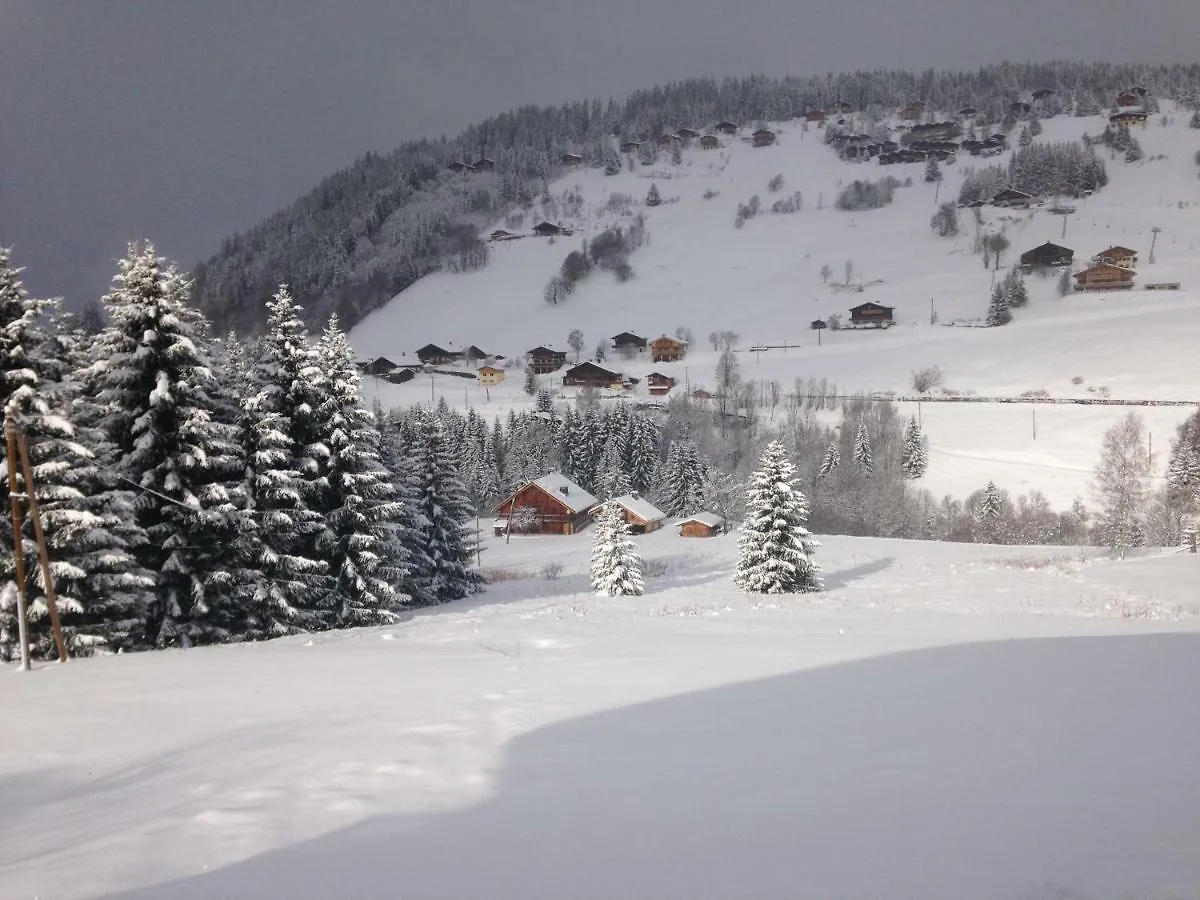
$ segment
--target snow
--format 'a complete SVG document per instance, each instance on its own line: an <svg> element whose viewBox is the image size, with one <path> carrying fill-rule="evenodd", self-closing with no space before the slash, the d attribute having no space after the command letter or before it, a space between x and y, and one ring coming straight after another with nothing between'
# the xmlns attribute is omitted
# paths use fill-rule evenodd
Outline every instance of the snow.
<svg viewBox="0 0 1200 900"><path fill-rule="evenodd" d="M558 472L551 472L532 482L552 496L574 513L588 511L598 503L598 499Z"/></svg>
<svg viewBox="0 0 1200 900"><path fill-rule="evenodd" d="M938 364L946 374L946 387L967 396L1013 398L1032 390L1077 399L1200 401L1191 362L1200 325L1200 184L1193 159L1196 132L1186 126L1188 114L1163 104L1174 123L1163 126L1159 115L1134 130L1146 159L1129 165L1100 148L1111 182L1064 218L1042 209L982 209L986 230L1005 228L1012 245L1003 257L1006 268L1023 252L1048 240L1074 249L1078 267L1115 242L1138 250L1138 283L1180 281L1183 290L1056 295L1054 276L1027 278L1031 304L999 329L942 327L948 323L985 315L994 276L970 250L974 229L971 210L960 210L961 236L941 239L927 226L938 200L955 199L965 167L1007 162L1010 151L990 161L959 154L940 187L922 182L922 164L888 166L840 161L822 142L824 131L789 122L772 126L781 138L773 147L755 148L729 137L717 151L685 150L681 167L666 162L609 177L595 169L575 169L550 186L553 196L578 188L586 204L573 237L497 242L484 271L427 276L360 324L351 335L360 359L383 355L403 361L428 339L463 346L486 338L487 349L517 358L539 343L562 345L571 329L582 329L587 345L621 332L673 334L680 325L694 332L689 355L678 363L653 363L646 353L626 361L610 350L605 366L643 380L633 399L658 403L645 392L644 375L656 370L677 379L676 391L713 387L717 356L705 336L727 328L739 333L738 354L744 379L779 380L789 393L796 379L827 378L842 393L877 390L912 397L911 370ZM1040 489L1058 509L1087 494L1101 435L1126 412L1122 407L921 402L919 412L929 443L929 469L920 486L963 498L992 478L1012 494ZM542 287L570 251L622 216L602 211L613 193L630 194L646 220L651 242L629 258L637 277L621 285L607 272L594 272L558 307L543 302ZM434 384L393 385L367 378L363 390L386 405L430 402L440 396L459 408L471 405L488 418L533 405L517 376L489 389L441 374ZM853 214L832 209L839 183L886 175L915 179L887 208ZM808 323L866 301L896 307L896 328L813 332ZM757 193L767 208L774 199L766 184L778 172L786 177L781 196L802 190L805 209L792 215L761 213L739 230L732 227L737 206ZM1043 121L1045 142L1102 133L1104 117L1059 117ZM1185 407L1138 408L1159 448L1190 411ZM652 209L641 204L653 179L665 201ZM566 398L559 371L540 380ZM843 286L846 259L854 260L853 285ZM1152 227L1159 227L1153 264L1148 262ZM903 402L902 416L918 413L916 402ZM818 273L827 263L834 272L827 285ZM787 347L750 353L751 345ZM522 230L544 215L536 209Z"/></svg>
<svg viewBox="0 0 1200 900"><path fill-rule="evenodd" d="M644 522L649 523L660 521L666 518L664 513L638 494L629 494L614 498L610 501L615 503Z"/></svg>
<svg viewBox="0 0 1200 900"><path fill-rule="evenodd" d="M927 898L1189 897L1200 882L1200 782L1193 774L1200 743L1200 711L1192 695L1200 670L1198 556L1145 554L1118 562L1066 548L999 547L820 536L825 592L784 597L742 594L732 588L735 535L695 543L662 530L634 539L648 567L645 597L596 597L588 584L592 536L485 538L484 567L503 575L488 591L388 626L238 645L84 660L0 675L6 738L0 746L0 882L6 899L281 897L695 898L700 896ZM537 575L547 561L563 564L556 579Z"/></svg>
<svg viewBox="0 0 1200 900"><path fill-rule="evenodd" d="M712 513L702 512L682 519L674 524L678 526L693 522L705 525L712 528L717 528L724 524L724 519L720 516Z"/></svg>

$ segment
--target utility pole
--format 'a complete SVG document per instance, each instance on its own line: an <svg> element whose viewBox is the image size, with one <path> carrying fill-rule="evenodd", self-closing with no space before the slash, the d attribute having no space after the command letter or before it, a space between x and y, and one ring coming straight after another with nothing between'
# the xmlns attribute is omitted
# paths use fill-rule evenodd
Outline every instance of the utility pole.
<svg viewBox="0 0 1200 900"><path fill-rule="evenodd" d="M1155 264L1155 246L1159 233L1163 230L1158 225L1151 228L1153 236L1148 260L1150 264Z"/></svg>
<svg viewBox="0 0 1200 900"><path fill-rule="evenodd" d="M930 303L930 324L935 326L936 322L935 298L931 296Z"/></svg>
<svg viewBox="0 0 1200 900"><path fill-rule="evenodd" d="M1061 234L1060 239L1065 238L1067 227L1068 216L1065 213L1063 216L1063 225Z"/></svg>

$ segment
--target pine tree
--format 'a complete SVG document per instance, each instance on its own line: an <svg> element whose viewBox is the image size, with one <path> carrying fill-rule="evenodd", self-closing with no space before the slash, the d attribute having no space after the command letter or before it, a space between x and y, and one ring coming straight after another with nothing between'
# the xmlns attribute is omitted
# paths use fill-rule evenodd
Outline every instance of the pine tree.
<svg viewBox="0 0 1200 900"><path fill-rule="evenodd" d="M629 535L629 530L621 506L610 502L605 504L597 521L591 559L591 587L597 593L604 596L637 596L643 594L642 561L636 545Z"/></svg>
<svg viewBox="0 0 1200 900"><path fill-rule="evenodd" d="M812 557L818 545L806 527L808 512L806 499L796 486L794 469L781 442L775 441L768 445L763 454L759 468L751 477L746 496L746 516L738 543L739 555L734 581L741 590L756 593L789 593L817 591L821 589L820 569Z"/></svg>
<svg viewBox="0 0 1200 900"><path fill-rule="evenodd" d="M537 376L532 366L527 366L525 370L524 383L524 391L527 395L532 396L539 393Z"/></svg>
<svg viewBox="0 0 1200 900"><path fill-rule="evenodd" d="M684 516L693 514L703 509L705 467L695 443L689 438L683 437L670 444L665 462L658 470L654 492L658 507L669 516Z"/></svg>
<svg viewBox="0 0 1200 900"><path fill-rule="evenodd" d="M941 181L943 176L936 157L929 157L924 175L924 180L928 183L932 183Z"/></svg>
<svg viewBox="0 0 1200 900"><path fill-rule="evenodd" d="M870 440L865 418L860 417L854 439L853 452L853 459L864 476L871 477L873 470L873 460Z"/></svg>
<svg viewBox="0 0 1200 900"><path fill-rule="evenodd" d="M1015 269L1005 277L1002 287L1002 291L1005 303L1011 308L1021 308L1028 304L1028 295L1024 281Z"/></svg>
<svg viewBox="0 0 1200 900"><path fill-rule="evenodd" d="M646 205L650 207L655 207L661 204L662 201L656 184L652 183L645 200Z"/></svg>
<svg viewBox="0 0 1200 900"><path fill-rule="evenodd" d="M985 323L990 327L998 327L1011 323L1013 316L1008 304L1005 299L1001 285L997 284L993 291Z"/></svg>
<svg viewBox="0 0 1200 900"><path fill-rule="evenodd" d="M927 452L924 438L917 420L913 415L907 425L904 432L901 450L901 470L905 478L912 479L919 479L926 473L928 466Z"/></svg>
<svg viewBox="0 0 1200 900"><path fill-rule="evenodd" d="M322 335L316 353L324 363L323 386L326 399L315 413L315 430L320 450L314 454L322 466L316 508L326 521L315 542L317 553L334 579L331 602L326 603L325 624L334 627L374 625L393 621L406 598L395 589L406 573L396 534L400 508L390 476L379 458L380 439L373 414L362 406L359 376L350 344L333 316Z"/></svg>
<svg viewBox="0 0 1200 900"><path fill-rule="evenodd" d="M654 483L658 465L659 447L659 432L657 426L648 416L638 413L630 418L628 438L626 442L626 468L631 488L642 493L648 493Z"/></svg>
<svg viewBox="0 0 1200 900"><path fill-rule="evenodd" d="M836 470L840 463L840 454L836 439L830 442L818 470L819 477L826 477L832 474Z"/></svg>
<svg viewBox="0 0 1200 900"><path fill-rule="evenodd" d="M607 440L599 467L597 482L600 498L605 500L626 495L632 490L630 481L625 471L625 459L624 432L614 431Z"/></svg>
<svg viewBox="0 0 1200 900"><path fill-rule="evenodd" d="M994 482L990 479L985 488L976 511L976 516L979 538L984 542L993 543L998 542L1001 522L1004 511L1004 497Z"/></svg>

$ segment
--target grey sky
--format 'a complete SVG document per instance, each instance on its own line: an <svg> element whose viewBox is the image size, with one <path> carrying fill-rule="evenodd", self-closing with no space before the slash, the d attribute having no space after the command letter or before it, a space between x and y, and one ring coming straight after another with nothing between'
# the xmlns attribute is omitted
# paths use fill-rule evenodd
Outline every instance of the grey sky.
<svg viewBox="0 0 1200 900"><path fill-rule="evenodd" d="M453 133L473 121L518 105L615 96L659 82L698 75L807 74L863 68L970 68L1002 59L1099 59L1158 62L1188 61L1200 28L1200 4L1194 0L1147 0L1132 11L1114 0L738 0L343 0L0 0L0 241L12 244L31 291L63 295L73 304L102 294L129 237L151 236L163 251L188 265L215 249L222 237L271 213L367 149L386 150L409 138Z"/></svg>

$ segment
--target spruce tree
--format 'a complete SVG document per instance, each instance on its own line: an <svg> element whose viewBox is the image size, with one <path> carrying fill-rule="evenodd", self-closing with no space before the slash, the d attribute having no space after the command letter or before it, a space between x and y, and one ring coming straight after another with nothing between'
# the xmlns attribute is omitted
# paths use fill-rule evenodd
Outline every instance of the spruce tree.
<svg viewBox="0 0 1200 900"><path fill-rule="evenodd" d="M639 412L631 416L629 424L629 434L626 444L626 468L631 488L642 493L649 493L654 482L659 460L659 433L657 425L647 416Z"/></svg>
<svg viewBox="0 0 1200 900"><path fill-rule="evenodd" d="M830 475L836 470L840 463L840 453L838 448L836 438L829 444L818 470L819 477L825 477Z"/></svg>
<svg viewBox="0 0 1200 900"><path fill-rule="evenodd" d="M808 518L807 500L797 487L794 468L781 442L776 441L769 444L764 451L758 470L752 474L746 496L746 513L738 543L739 555L734 581L740 589L754 593L791 593L819 591L822 586L819 567L813 558L817 543L805 526Z"/></svg>
<svg viewBox="0 0 1200 900"><path fill-rule="evenodd" d="M591 584L594 591L604 596L641 595L644 591L642 572L642 562L635 543L629 536L629 529L620 506L611 502L604 505L603 510L597 520L591 559Z"/></svg>
<svg viewBox="0 0 1200 900"><path fill-rule="evenodd" d="M695 444L690 438L683 437L670 444L665 462L658 469L654 493L658 507L667 515L674 517L691 515L703 509L705 467Z"/></svg>
<svg viewBox="0 0 1200 900"><path fill-rule="evenodd" d="M990 327L997 327L1005 325L1011 322L1013 317L1009 305L1006 301L1001 285L997 284L993 291L986 319L986 325Z"/></svg>
<svg viewBox="0 0 1200 900"><path fill-rule="evenodd" d="M1000 526L1004 510L1004 497L994 482L990 479L985 488L976 511L976 516L979 538L982 542L995 543L999 541L1000 533Z"/></svg>
<svg viewBox="0 0 1200 900"><path fill-rule="evenodd" d="M605 500L625 495L631 491L630 481L625 471L625 447L622 433L614 432L609 437L606 443L599 467L597 482L600 497Z"/></svg>
<svg viewBox="0 0 1200 900"><path fill-rule="evenodd" d="M860 416L854 439L853 450L853 459L862 474L869 477L873 474L873 458L869 434L865 418Z"/></svg>
<svg viewBox="0 0 1200 900"><path fill-rule="evenodd" d="M917 420L914 415L906 426L903 437L901 449L901 470L905 478L912 479L919 479L926 473L928 466L927 452L924 438Z"/></svg>
<svg viewBox="0 0 1200 900"><path fill-rule="evenodd" d="M647 194L645 202L648 207L655 207L661 204L662 201L656 184L653 182Z"/></svg>

